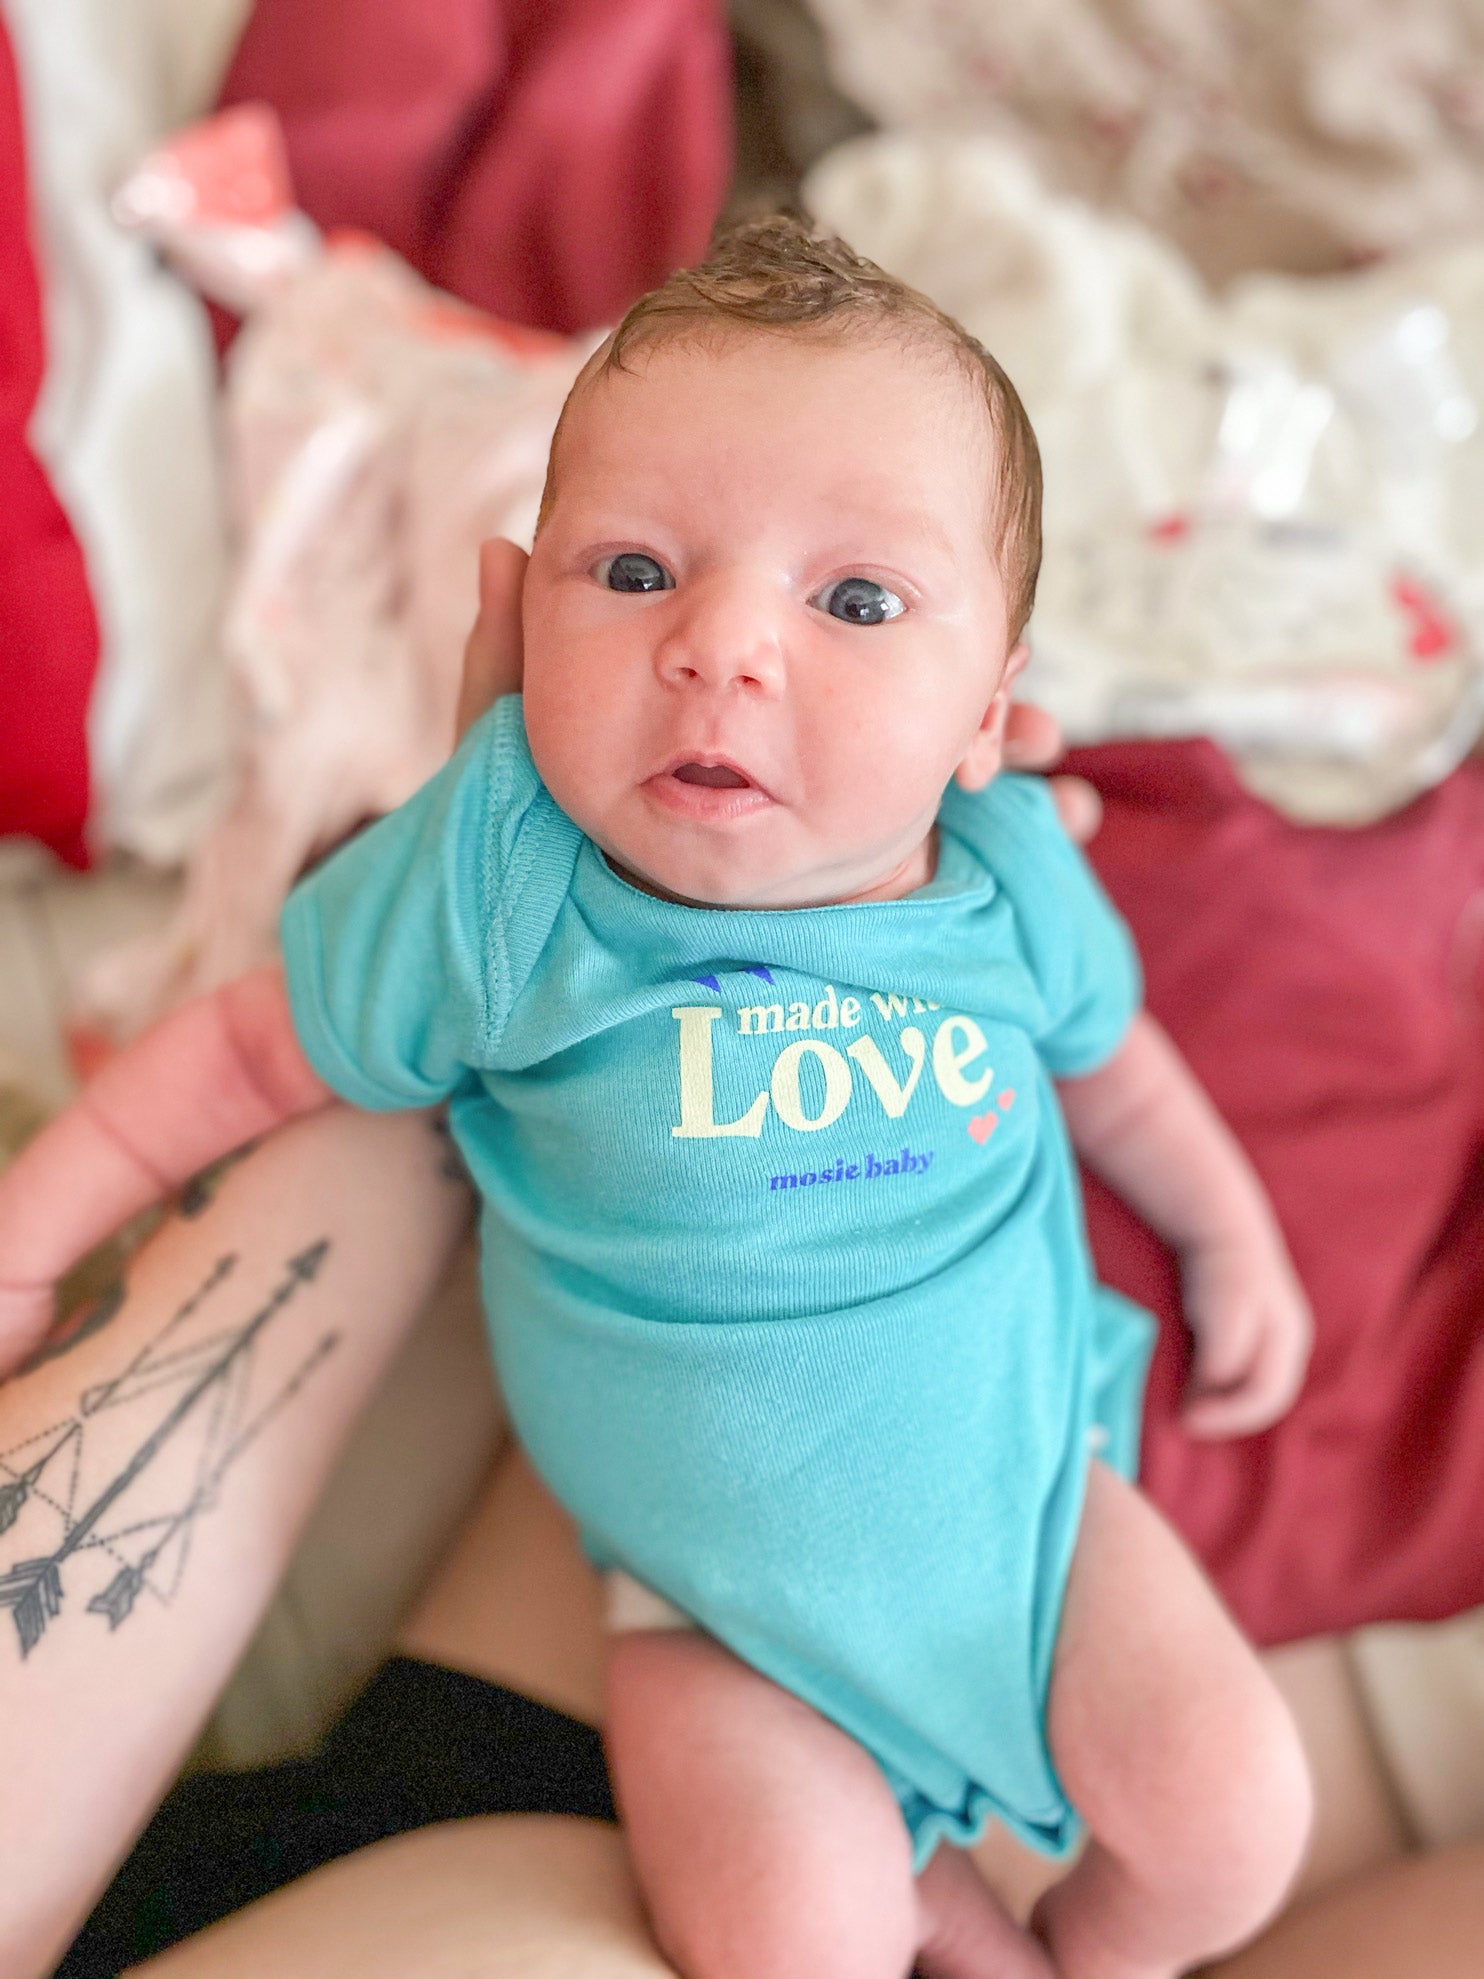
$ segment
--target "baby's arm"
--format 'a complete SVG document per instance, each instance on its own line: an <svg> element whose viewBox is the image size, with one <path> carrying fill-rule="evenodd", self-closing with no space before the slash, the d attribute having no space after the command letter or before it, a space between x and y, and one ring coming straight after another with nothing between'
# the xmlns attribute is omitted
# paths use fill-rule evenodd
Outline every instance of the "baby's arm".
<svg viewBox="0 0 1484 1979"><path fill-rule="evenodd" d="M1181 1257L1186 1315L1195 1339L1195 1360L1183 1419L1192 1434L1216 1437L1254 1433L1276 1421L1295 1400L1307 1363L1313 1330L1309 1310L1263 1188L1237 1143L1156 1021L1141 1012L1117 1053L1094 1074L1060 1083L1059 1092L1074 1145L1080 1155Z"/></svg>
<svg viewBox="0 0 1484 1979"><path fill-rule="evenodd" d="M55 1284L79 1257L138 1211L157 1201L212 1161L332 1097L310 1066L294 1035L281 969L267 966L170 1014L108 1064L76 1100L0 1176L0 1378L9 1373L51 1325Z"/></svg>

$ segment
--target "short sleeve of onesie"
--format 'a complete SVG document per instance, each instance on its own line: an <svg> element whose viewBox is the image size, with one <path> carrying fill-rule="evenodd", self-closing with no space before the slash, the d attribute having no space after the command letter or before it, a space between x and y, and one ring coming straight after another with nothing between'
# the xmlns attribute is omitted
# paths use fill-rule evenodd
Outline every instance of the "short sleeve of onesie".
<svg viewBox="0 0 1484 1979"><path fill-rule="evenodd" d="M1042 778L1005 773L977 797L951 789L944 801L943 822L969 839L1011 903L1023 953L1040 995L1043 1015L1032 1041L1052 1078L1072 1078L1094 1071L1117 1051L1142 1001L1142 979L1133 939L1086 860L1061 825L1048 787Z"/></svg>
<svg viewBox="0 0 1484 1979"><path fill-rule="evenodd" d="M521 741L520 702L513 698L499 703L473 728L451 761L404 804L356 836L300 883L284 906L281 934L291 1007L299 1039L316 1071L340 1096L370 1111L425 1106L448 1098L497 1037L513 994L521 957L510 954L511 908L555 808L545 796Z"/></svg>

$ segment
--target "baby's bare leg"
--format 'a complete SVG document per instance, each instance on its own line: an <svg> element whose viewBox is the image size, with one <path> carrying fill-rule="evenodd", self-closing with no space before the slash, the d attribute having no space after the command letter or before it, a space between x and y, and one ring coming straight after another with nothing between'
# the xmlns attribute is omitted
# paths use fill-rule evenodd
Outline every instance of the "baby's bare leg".
<svg viewBox="0 0 1484 1979"><path fill-rule="evenodd" d="M1139 1494L1095 1462L1067 1593L1050 1699L1049 1732L1058 1772L1089 1827L1090 1843L1074 1871L1042 1900L1036 1920L1065 1979L1166 1979L1246 1940L1276 1911L1300 1863L1310 1823L1311 1791L1298 1735L1277 1692L1176 1537Z"/></svg>
<svg viewBox="0 0 1484 1979"><path fill-rule="evenodd" d="M645 1630L618 1635L611 1645L607 1675L606 1734L616 1794L633 1861L658 1943L686 1979L906 1979L919 1935L909 1837L887 1784L869 1755L816 1713L697 1632Z"/></svg>
<svg viewBox="0 0 1484 1979"><path fill-rule="evenodd" d="M837 1727L698 1632L662 1630L623 1633L611 1645L607 1675L607 1738L617 1800L656 1938L686 1979L905 1979L917 1951L927 1979L1053 1979L1045 1954L1002 1910L968 1859L944 1850L915 1885L909 1837L894 1799L871 1757Z"/></svg>

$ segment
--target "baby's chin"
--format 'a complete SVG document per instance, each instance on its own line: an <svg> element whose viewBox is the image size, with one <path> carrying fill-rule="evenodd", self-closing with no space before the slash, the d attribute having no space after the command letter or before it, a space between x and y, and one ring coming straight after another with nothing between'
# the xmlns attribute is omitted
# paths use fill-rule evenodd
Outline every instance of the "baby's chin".
<svg viewBox="0 0 1484 1979"><path fill-rule="evenodd" d="M706 831L694 831L656 818L647 804L614 805L601 817L579 800L564 809L597 846L613 873L641 892L689 906L717 910L793 904L778 895L780 879L786 892L790 873L774 871L779 864L787 868L794 862L778 856L783 848L763 846L755 829L728 833L728 844L715 843Z"/></svg>
<svg viewBox="0 0 1484 1979"><path fill-rule="evenodd" d="M930 816L924 829L919 820L874 846L842 848L809 829L783 805L719 831L673 823L647 804L613 805L602 815L578 796L568 813L602 853L611 870L640 891L685 905L714 910L777 911L900 897L932 879L937 840Z"/></svg>
<svg viewBox="0 0 1484 1979"><path fill-rule="evenodd" d="M806 877L790 870L776 871L765 862L747 858L741 848L735 848L724 858L713 851L681 843L670 847L646 834L643 842L626 842L622 836L590 832L612 870L628 884L648 894L684 905L714 910L759 910L818 904L819 893L810 894Z"/></svg>
<svg viewBox="0 0 1484 1979"><path fill-rule="evenodd" d="M716 911L781 911L833 905L848 901L891 898L914 889L932 877L932 850L925 846L923 858L888 873L849 873L785 864L776 867L735 857L721 865L707 858L657 856L650 846L625 856L623 848L598 841L609 866L623 881L650 895L684 905Z"/></svg>
<svg viewBox="0 0 1484 1979"><path fill-rule="evenodd" d="M799 890L731 868L724 877L706 868L698 869L684 861L662 862L627 860L604 846L604 856L611 869L628 884L645 893L683 905L712 910L752 911L818 904Z"/></svg>

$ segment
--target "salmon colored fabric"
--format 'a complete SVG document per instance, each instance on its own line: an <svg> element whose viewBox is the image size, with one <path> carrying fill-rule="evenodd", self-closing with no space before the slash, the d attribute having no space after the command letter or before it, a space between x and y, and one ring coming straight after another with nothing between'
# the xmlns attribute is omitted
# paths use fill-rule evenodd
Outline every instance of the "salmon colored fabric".
<svg viewBox="0 0 1484 1979"><path fill-rule="evenodd" d="M699 257L726 193L731 163L730 42L721 0L258 0L225 83L222 103L267 100L283 117L296 191L305 210L324 227L351 226L376 232L431 281L506 319L570 333L610 322L673 268Z"/></svg>
<svg viewBox="0 0 1484 1979"><path fill-rule="evenodd" d="M1107 819L1091 850L1099 872L1136 932L1146 964L1149 1000L1248 1149L1271 1194L1315 1306L1318 1338L1309 1382L1292 1415L1265 1436L1219 1445L1190 1443L1173 1419L1185 1359L1173 1271L1161 1247L1094 1183L1088 1213L1102 1277L1159 1313L1164 1323L1146 1428L1144 1477L1153 1496L1195 1547L1244 1626L1265 1643L1386 1618L1433 1619L1484 1602L1484 768L1472 763L1399 815L1360 832L1296 827L1247 794L1212 744L1117 745L1077 753L1071 763L1103 792Z"/></svg>
<svg viewBox="0 0 1484 1979"><path fill-rule="evenodd" d="M99 635L81 551L43 470L28 444L27 430L45 369L41 293L33 257L23 123L15 63L4 21L0 19L0 837L19 834L39 839L75 867L88 863L83 831L90 796L85 718L99 651Z"/></svg>

